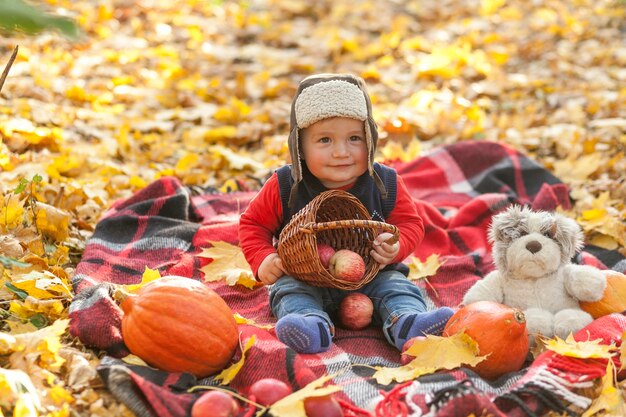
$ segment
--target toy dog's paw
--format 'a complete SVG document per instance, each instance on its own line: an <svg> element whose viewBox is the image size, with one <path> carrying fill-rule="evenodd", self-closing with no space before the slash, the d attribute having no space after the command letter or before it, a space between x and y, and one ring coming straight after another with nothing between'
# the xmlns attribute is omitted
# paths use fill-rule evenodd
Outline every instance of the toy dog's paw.
<svg viewBox="0 0 626 417"><path fill-rule="evenodd" d="M605 274L600 270L594 267L582 265L568 265L564 267L565 277L568 289L574 297L581 301L596 301L602 298L605 289L607 284Z"/></svg>

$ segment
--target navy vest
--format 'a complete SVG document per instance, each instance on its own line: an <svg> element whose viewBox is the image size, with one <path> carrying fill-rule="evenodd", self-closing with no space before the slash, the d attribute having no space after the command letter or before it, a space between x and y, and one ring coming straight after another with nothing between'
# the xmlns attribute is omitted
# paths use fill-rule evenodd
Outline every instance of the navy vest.
<svg viewBox="0 0 626 417"><path fill-rule="evenodd" d="M387 195L385 199L367 171L359 177L354 185L348 192L357 197L369 212L373 220L384 222L395 206L397 190L397 174L394 169L374 162L374 169L378 174L386 189ZM328 189L321 184L317 178L313 176L303 162L302 168L303 178L298 187L296 199L293 209L288 207L288 203L293 182L291 174L291 165L285 165L276 171L278 179L283 212L283 223L277 233L276 238L296 213L303 208L315 197ZM396 270L408 276L409 270L408 266L402 263L386 265L382 271Z"/></svg>

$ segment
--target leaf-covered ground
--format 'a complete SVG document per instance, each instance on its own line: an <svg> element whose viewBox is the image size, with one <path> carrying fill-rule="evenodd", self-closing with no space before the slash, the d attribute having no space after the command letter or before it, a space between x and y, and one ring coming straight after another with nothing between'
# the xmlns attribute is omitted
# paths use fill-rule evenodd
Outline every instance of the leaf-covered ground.
<svg viewBox="0 0 626 417"><path fill-rule="evenodd" d="M95 375L99 355L66 336L67 309L73 295L70 282L84 246L101 214L115 199L124 198L162 175L177 175L188 185L225 191L240 188L255 190L272 169L287 161L286 139L290 101L300 79L313 72L353 72L367 79L381 132L380 159L413 158L432 147L457 141L484 139L509 143L540 161L570 186L576 203L570 213L583 227L590 242L626 253L626 4L619 0L536 1L472 0L407 1L389 0L250 1L156 0L46 0L45 9L75 18L84 33L77 43L50 32L33 37L5 34L0 40L0 69L18 44L19 52L0 95L0 254L2 317L0 387L0 406L4 414L56 416L120 416L132 414L108 395Z"/></svg>

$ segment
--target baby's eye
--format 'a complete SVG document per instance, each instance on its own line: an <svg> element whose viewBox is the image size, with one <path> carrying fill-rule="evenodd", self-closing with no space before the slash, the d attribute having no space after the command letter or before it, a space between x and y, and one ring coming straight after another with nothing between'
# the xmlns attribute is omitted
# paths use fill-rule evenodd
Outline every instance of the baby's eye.
<svg viewBox="0 0 626 417"><path fill-rule="evenodd" d="M319 142L322 143L329 143L331 141L329 137L323 137L319 139Z"/></svg>
<svg viewBox="0 0 626 417"><path fill-rule="evenodd" d="M351 136L350 139L352 141L362 141L363 139L362 137L354 135L355 136Z"/></svg>

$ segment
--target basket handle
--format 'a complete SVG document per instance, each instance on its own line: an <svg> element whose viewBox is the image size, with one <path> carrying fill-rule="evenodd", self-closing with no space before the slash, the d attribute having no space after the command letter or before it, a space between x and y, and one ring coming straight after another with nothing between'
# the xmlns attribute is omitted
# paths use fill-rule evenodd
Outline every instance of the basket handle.
<svg viewBox="0 0 626 417"><path fill-rule="evenodd" d="M305 233L312 233L320 231L344 228L349 226L356 227L367 227L379 229L383 232L388 232L394 235L385 242L391 245L397 242L399 238L399 230L395 225L371 220L364 220L350 219L348 220L339 220L330 222L314 223L308 223L300 226L299 230Z"/></svg>

